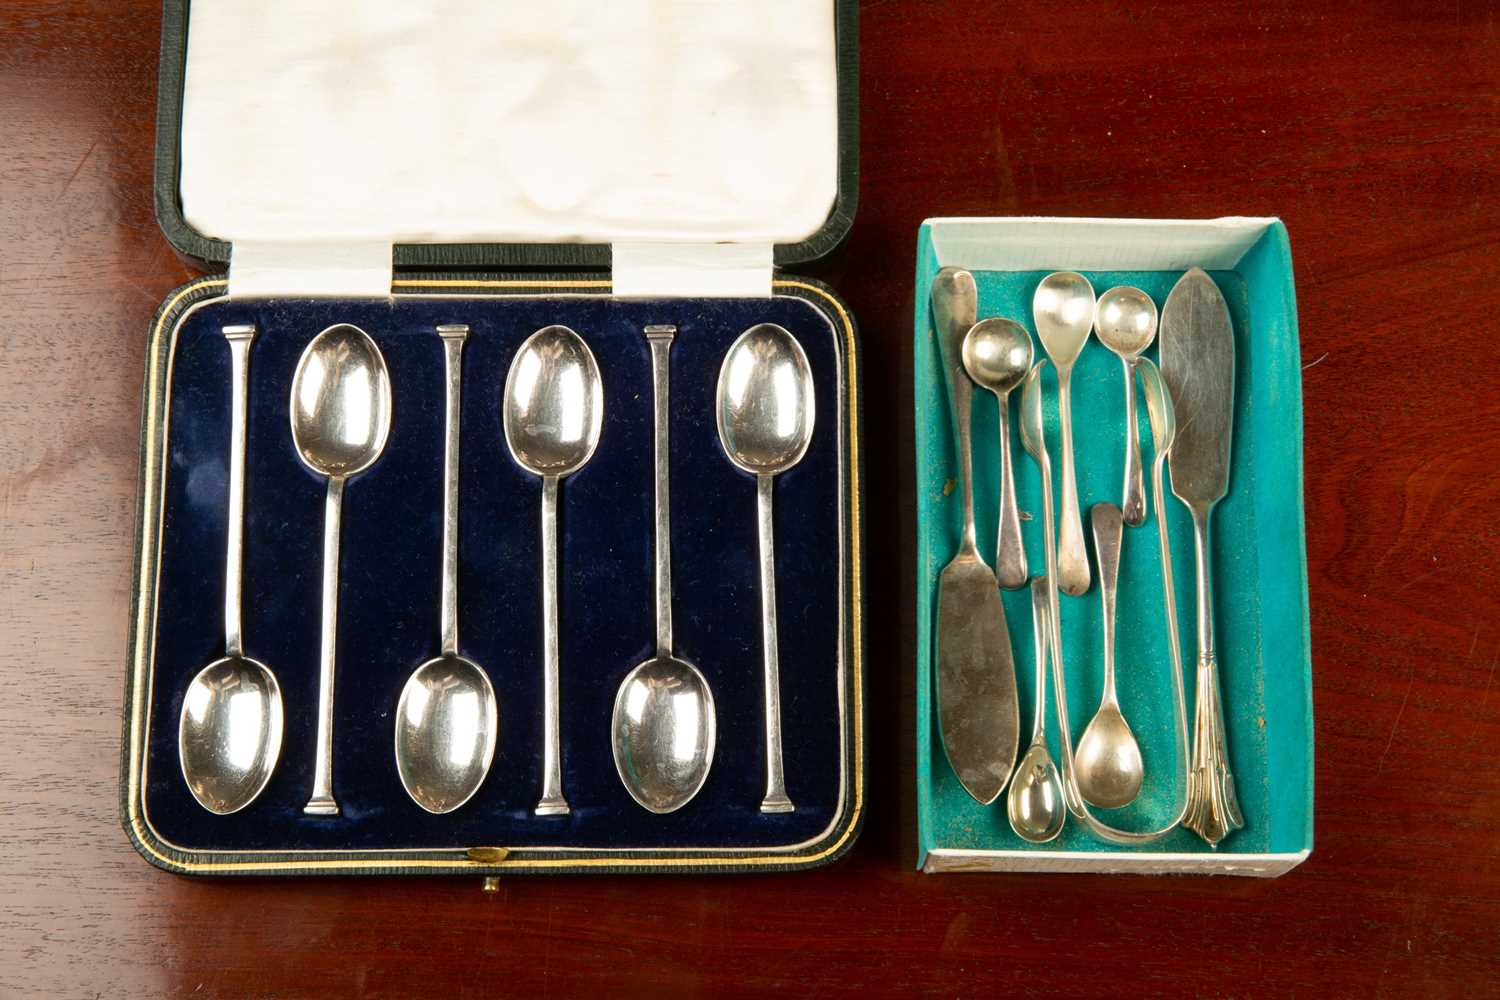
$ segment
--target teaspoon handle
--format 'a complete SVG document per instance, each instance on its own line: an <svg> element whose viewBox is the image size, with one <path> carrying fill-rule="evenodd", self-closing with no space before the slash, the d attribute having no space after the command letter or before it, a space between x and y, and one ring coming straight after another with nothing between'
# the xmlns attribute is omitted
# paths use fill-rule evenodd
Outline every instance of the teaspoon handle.
<svg viewBox="0 0 1500 1000"><path fill-rule="evenodd" d="M1146 515L1143 469L1139 442L1134 372L1136 362L1122 359L1125 378L1125 461L1121 508L1125 525L1136 527L1144 523Z"/></svg>
<svg viewBox="0 0 1500 1000"><path fill-rule="evenodd" d="M763 474L758 476L757 504L762 602L762 634L764 665L765 725L767 775L766 793L759 810L764 813L792 812L795 808L785 791L781 731L781 711L779 687L779 664L775 574L773 495L774 477Z"/></svg>
<svg viewBox="0 0 1500 1000"><path fill-rule="evenodd" d="M436 328L444 342L446 385L443 516L443 540L441 607L441 648L444 655L456 656L458 652L457 584L459 547L458 523L459 462L461 407L461 363L463 347L470 330L467 325L442 325Z"/></svg>
<svg viewBox="0 0 1500 1000"><path fill-rule="evenodd" d="M559 651L559 628L557 566L557 526L558 476L544 476L541 511L541 532L543 595L544 701L544 749L542 797L536 808L537 815L565 815L571 810L562 792L560 726Z"/></svg>
<svg viewBox="0 0 1500 1000"><path fill-rule="evenodd" d="M1026 585L1028 578L1028 569L1017 503L1011 447L1008 394L997 393L999 419L1000 488L995 571L1000 586L1007 589L1017 589Z"/></svg>
<svg viewBox="0 0 1500 1000"><path fill-rule="evenodd" d="M226 656L243 656L242 618L242 585L243 531L248 394L249 354L258 330L254 325L224 326L222 332L230 348L232 366L231 389L231 425L228 504L226 573L224 599L224 615Z"/></svg>
<svg viewBox="0 0 1500 1000"><path fill-rule="evenodd" d="M1058 528L1058 582L1062 590L1073 597L1086 593L1090 585L1090 571L1084 541L1078 497L1072 433L1071 398L1071 370L1059 367L1057 375L1061 442L1061 510Z"/></svg>
<svg viewBox="0 0 1500 1000"><path fill-rule="evenodd" d="M650 325L644 331L651 349L653 378L655 554L656 655L666 657L672 654L673 638L671 600L670 486L669 477L669 370L671 345L677 329L672 325Z"/></svg>
<svg viewBox="0 0 1500 1000"><path fill-rule="evenodd" d="M304 808L304 813L312 815L338 815L339 808L333 796L332 777L335 666L337 628L340 528L344 477L329 477L325 505L325 523L323 557L322 605L318 707L314 777L312 796Z"/></svg>

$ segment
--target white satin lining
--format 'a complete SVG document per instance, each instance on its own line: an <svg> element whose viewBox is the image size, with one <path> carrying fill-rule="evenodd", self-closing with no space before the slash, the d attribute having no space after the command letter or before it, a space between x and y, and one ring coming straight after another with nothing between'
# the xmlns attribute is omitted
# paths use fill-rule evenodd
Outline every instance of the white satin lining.
<svg viewBox="0 0 1500 1000"><path fill-rule="evenodd" d="M554 0L427 0L201 0L192 4L183 111L181 197L188 223L204 234L237 243L564 242L796 242L825 224L837 192L837 94L833 0Z"/></svg>

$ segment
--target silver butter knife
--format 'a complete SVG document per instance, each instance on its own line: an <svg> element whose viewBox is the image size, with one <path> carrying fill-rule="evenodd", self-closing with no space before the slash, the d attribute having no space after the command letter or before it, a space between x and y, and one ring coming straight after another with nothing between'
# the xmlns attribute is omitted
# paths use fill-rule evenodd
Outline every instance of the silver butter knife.
<svg viewBox="0 0 1500 1000"><path fill-rule="evenodd" d="M1235 366L1235 343L1227 305L1216 283L1201 269L1194 268L1185 273L1168 296L1162 314L1160 341L1161 370L1175 411L1177 431L1168 460L1173 493L1190 509L1195 530L1198 656L1194 735L1188 785L1188 807L1183 823L1213 845L1243 824L1226 748L1214 632L1210 519L1213 506L1228 493Z"/></svg>
<svg viewBox="0 0 1500 1000"><path fill-rule="evenodd" d="M936 645L936 681L940 728L947 757L965 790L982 805L992 803L1004 789L1014 766L1019 744L1019 706L1014 661L996 576L977 551L973 498L970 429L972 386L962 366L962 343L977 317L977 290L971 273L951 267L940 270L932 286L931 299L942 364L949 396L961 474L963 533L959 550L939 576Z"/></svg>

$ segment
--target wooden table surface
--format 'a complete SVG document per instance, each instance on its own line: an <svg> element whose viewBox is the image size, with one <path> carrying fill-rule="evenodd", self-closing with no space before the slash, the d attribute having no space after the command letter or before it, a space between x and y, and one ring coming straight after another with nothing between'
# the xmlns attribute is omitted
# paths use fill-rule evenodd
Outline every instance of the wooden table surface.
<svg viewBox="0 0 1500 1000"><path fill-rule="evenodd" d="M823 273L855 308L864 343L867 428L871 794L866 832L849 857L829 870L783 877L515 879L484 895L476 879L188 880L150 868L130 847L118 823L116 787L145 331L164 293L190 276L155 227L151 194L158 9L154 0L98 4L10 0L0 10L0 639L9 653L0 713L0 996L702 995L779 990L947 995L1462 995L1500 990L1500 601L1500 475L1500 288L1500 7L1474 2L1051 3L867 2L862 15L862 184L858 219L846 252ZM1291 230L1304 360L1307 516L1317 744L1316 848L1307 864L1278 880L1065 876L924 876L914 871L910 322L915 232L926 215L1281 216Z"/></svg>

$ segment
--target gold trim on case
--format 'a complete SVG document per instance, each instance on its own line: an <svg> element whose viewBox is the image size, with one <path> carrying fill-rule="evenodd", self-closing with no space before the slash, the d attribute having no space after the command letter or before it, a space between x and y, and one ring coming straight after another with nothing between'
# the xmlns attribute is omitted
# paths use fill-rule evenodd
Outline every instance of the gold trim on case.
<svg viewBox="0 0 1500 1000"><path fill-rule="evenodd" d="M662 849L610 849L537 846L435 849L454 858L381 858L381 854L408 854L421 850L406 848L364 852L359 858L222 862L183 860L162 852L160 846L183 854L208 853L175 848L152 827L144 809L144 740L152 679L148 668L152 658L166 468L163 453L173 352L161 339L170 321L175 332L197 302L179 316L177 309L184 299L207 290L227 288L227 279L208 277L183 287L163 305L147 344L152 360L144 391L143 457L136 592L133 606L129 754L125 805L129 832L139 848L167 868L187 872L279 872L333 870L471 870L476 874L534 869L717 867L807 866L838 853L854 834L863 811L864 708L863 699L862 599L858 427L858 361L852 321L841 303L818 285L790 279L775 279L773 289L800 289L823 300L841 322L845 348L848 463L850 624L849 643L851 664L853 804L836 839L813 853L670 856L660 854L716 850L711 848ZM609 289L612 282L598 279L395 279L392 288L462 288ZM584 852L606 856L527 858L512 855L539 852Z"/></svg>

